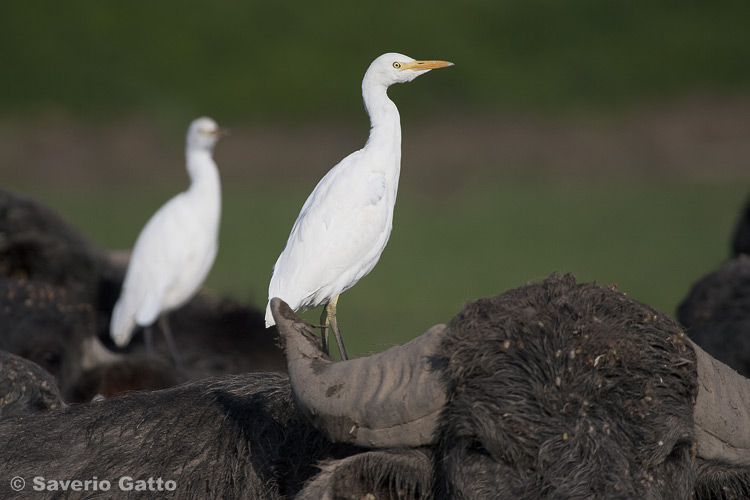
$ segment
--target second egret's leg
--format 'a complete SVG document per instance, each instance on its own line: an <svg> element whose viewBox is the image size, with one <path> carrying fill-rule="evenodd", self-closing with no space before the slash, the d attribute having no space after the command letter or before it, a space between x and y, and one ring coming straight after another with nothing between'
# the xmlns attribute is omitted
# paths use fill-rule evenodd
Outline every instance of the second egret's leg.
<svg viewBox="0 0 750 500"><path fill-rule="evenodd" d="M154 359L153 334L153 330L152 332L153 325L149 325L144 328L144 339L147 359L150 361Z"/></svg>
<svg viewBox="0 0 750 500"><path fill-rule="evenodd" d="M342 339L336 316L336 308L339 295L335 295L326 306L327 317L325 325L326 327L325 331L326 341L327 343L327 326L330 326L334 334L340 353L342 360L348 360L348 356Z"/></svg>
<svg viewBox="0 0 750 500"><path fill-rule="evenodd" d="M182 360L171 332L168 322L167 314L163 314L159 316L158 320L159 327L163 334L167 343L169 349L174 360L175 366L180 367L182 366Z"/></svg>

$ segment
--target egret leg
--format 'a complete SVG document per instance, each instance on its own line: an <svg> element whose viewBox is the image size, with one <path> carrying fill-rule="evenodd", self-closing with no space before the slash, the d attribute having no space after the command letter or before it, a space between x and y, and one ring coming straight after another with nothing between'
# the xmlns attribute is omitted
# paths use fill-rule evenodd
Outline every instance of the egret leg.
<svg viewBox="0 0 750 500"><path fill-rule="evenodd" d="M162 332L164 336L173 359L175 364L178 368L182 366L182 360L176 344L172 335L171 332L168 321L167 314L163 314L159 316L158 320L159 327Z"/></svg>
<svg viewBox="0 0 750 500"><path fill-rule="evenodd" d="M323 351L326 355L330 355L329 336L328 310L328 306L326 305L321 312L321 316L320 321L322 330L321 341L321 347Z"/></svg>
<svg viewBox="0 0 750 500"><path fill-rule="evenodd" d="M152 330L153 326L148 326L144 328L144 337L146 353L146 358L150 361L154 359L153 334Z"/></svg>
<svg viewBox="0 0 750 500"><path fill-rule="evenodd" d="M327 343L327 327L330 326L336 340L342 360L348 360L348 356L344 346L336 316L336 309L339 295L335 295L326 306L327 315L325 324L326 326L325 331L326 341Z"/></svg>

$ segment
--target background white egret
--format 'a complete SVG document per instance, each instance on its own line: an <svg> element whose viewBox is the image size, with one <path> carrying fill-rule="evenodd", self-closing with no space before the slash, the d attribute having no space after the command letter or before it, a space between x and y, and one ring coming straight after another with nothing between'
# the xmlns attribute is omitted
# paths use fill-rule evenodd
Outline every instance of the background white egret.
<svg viewBox="0 0 750 500"><path fill-rule="evenodd" d="M270 311L270 298L279 297L295 310L304 310L326 304L321 321L324 325L324 344L327 350L327 326L333 330L342 358L347 358L336 320L336 306L339 295L354 285L374 268L389 239L400 171L401 149L400 117L397 108L387 95L387 89L391 84L408 82L432 69L453 65L444 61L418 61L399 53L387 53L374 60L366 72L361 86L364 104L371 121L370 135L364 148L349 155L329 171L317 185L304 204L284 248L275 265L269 287L269 304L266 311L266 326L275 324Z"/></svg>
<svg viewBox="0 0 750 500"><path fill-rule="evenodd" d="M191 182L189 189L173 197L154 214L142 230L134 246L120 296L113 310L109 333L119 347L129 344L136 326L146 327L147 343L151 340L151 327L157 320L177 362L179 355L168 328L167 313L181 306L193 297L205 279L213 265L218 248L218 237L221 214L221 188L218 170L211 154L217 141L224 133L212 119L203 117L193 121L188 130L186 144L186 163Z"/></svg>

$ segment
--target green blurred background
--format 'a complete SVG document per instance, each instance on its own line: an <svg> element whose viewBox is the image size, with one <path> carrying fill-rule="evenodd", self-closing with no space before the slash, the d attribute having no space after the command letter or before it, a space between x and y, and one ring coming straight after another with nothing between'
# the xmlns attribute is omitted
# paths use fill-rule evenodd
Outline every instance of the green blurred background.
<svg viewBox="0 0 750 500"><path fill-rule="evenodd" d="M243 2L147 1L124 2L16 2L4 6L0 22L0 177L4 185L34 195L55 207L93 239L108 248L128 248L149 216L169 197L187 185L183 156L184 133L191 119L207 114L234 131L215 150L225 190L220 253L207 285L217 295L230 295L263 308L272 268L305 197L330 167L365 143L368 127L360 96L360 81L369 63L382 52L399 51L420 59L447 59L457 64L389 91L401 112L404 143L401 182L391 241L376 269L340 299L339 318L349 348L355 355L378 350L413 337L435 323L449 320L467 300L495 294L556 271L575 273L581 279L616 284L629 295L671 314L692 283L728 257L728 242L750 181L750 2L553 0L440 2ZM316 321L318 310L305 315Z"/></svg>

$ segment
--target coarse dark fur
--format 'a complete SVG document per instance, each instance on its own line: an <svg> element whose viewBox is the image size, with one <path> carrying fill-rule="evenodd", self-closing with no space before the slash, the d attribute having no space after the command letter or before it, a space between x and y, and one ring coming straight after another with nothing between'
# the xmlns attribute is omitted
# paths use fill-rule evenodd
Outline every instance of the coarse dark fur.
<svg viewBox="0 0 750 500"><path fill-rule="evenodd" d="M697 458L695 466L696 481L692 500L747 500L750 496L750 470L746 467L710 462Z"/></svg>
<svg viewBox="0 0 750 500"><path fill-rule="evenodd" d="M706 275L693 285L687 296L677 308L677 319L686 329L686 333L709 354L733 368L746 377L750 377L750 256L742 255L728 261L718 269Z"/></svg>
<svg viewBox="0 0 750 500"><path fill-rule="evenodd" d="M60 408L65 406L53 376L34 363L28 360L4 351L0 351L0 421L4 418Z"/></svg>
<svg viewBox="0 0 750 500"><path fill-rule="evenodd" d="M692 414L697 380L694 353L678 325L666 316L615 291L590 284L577 284L571 276L555 277L469 304L450 323L435 366L446 383L449 398L440 418L435 445L414 450L366 450L328 442L306 422L292 401L288 379L285 374L255 373L204 380L161 391L128 395L86 405L0 422L0 497L6 497L11 476L57 479L98 477L113 481L122 476L171 479L179 485L176 492L160 492L159 498L288 499L292 498L395 499L677 499L746 498L750 477L746 470L698 460L695 456ZM127 498L114 488L110 492L63 495L70 498Z"/></svg>
<svg viewBox="0 0 750 500"><path fill-rule="evenodd" d="M419 499L424 500L434 498L432 490L433 479L432 472L434 455L428 447L414 450L390 450L366 451L338 460L329 460L320 464L321 472L311 481L307 483L303 491L293 498L297 500L344 499L389 499L400 500Z"/></svg>
<svg viewBox="0 0 750 500"><path fill-rule="evenodd" d="M29 484L33 477L41 476L47 479L94 478L112 481L113 487L109 492L69 493L66 498L128 498L127 493L118 491L117 482L123 476L146 479L150 477L176 481L178 487L175 492L159 492L158 498L201 499L209 498L274 500L289 497L301 489L305 481L317 473L316 463L320 460L337 459L354 453L351 447L331 444L303 420L292 401L286 375L267 372L198 381L163 391L135 393L38 415L33 419L5 419L0 426L0 498L10 498L9 481L12 476L24 477Z"/></svg>
<svg viewBox="0 0 750 500"><path fill-rule="evenodd" d="M693 482L692 459L693 432L692 406L696 391L695 356L677 324L666 316L613 290L589 284L576 284L571 275L512 290L494 298L479 300L469 305L451 321L444 349L450 359L446 376L451 398L441 416L438 474L445 498L603 499L688 499Z"/></svg>

